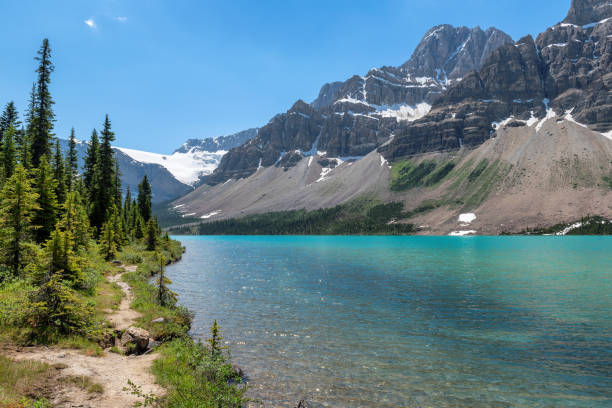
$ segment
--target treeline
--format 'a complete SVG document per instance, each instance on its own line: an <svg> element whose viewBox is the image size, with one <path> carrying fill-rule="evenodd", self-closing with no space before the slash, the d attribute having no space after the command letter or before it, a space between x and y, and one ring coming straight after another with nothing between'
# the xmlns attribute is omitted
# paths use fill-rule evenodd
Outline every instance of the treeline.
<svg viewBox="0 0 612 408"><path fill-rule="evenodd" d="M221 235L344 235L355 234L372 235L381 234L392 235L409 234L414 232L414 225L397 222L407 216L403 211L403 203L380 204L369 200L358 200L351 203L330 208L311 211L301 210L274 212L212 222L203 223L195 227L178 227L171 232L178 234Z"/></svg>
<svg viewBox="0 0 612 408"><path fill-rule="evenodd" d="M128 190L123 198L118 163L111 145L115 138L108 115L105 117L100 134L93 129L83 171L78 170L75 129L70 132L68 153L64 155L53 131L55 122L54 103L49 87L54 69L49 41L45 38L37 55L36 80L33 85L23 123L13 102L7 102L0 119L0 285L18 281L26 282L33 290L29 292L23 323L30 328L34 336L54 334L84 334L92 328L92 312L81 296L96 285L91 260L91 251L99 251L106 260L114 260L121 248L132 242L143 241L149 250L155 250L161 240L159 227L151 212L151 188L145 176L139 187L138 196L134 199Z"/></svg>
<svg viewBox="0 0 612 408"><path fill-rule="evenodd" d="M555 235L563 232L568 228L566 235L612 235L612 221L600 216L586 216L575 222L569 223L561 223L550 227L542 228L529 228L519 233L519 235ZM504 235L512 235L506 233Z"/></svg>

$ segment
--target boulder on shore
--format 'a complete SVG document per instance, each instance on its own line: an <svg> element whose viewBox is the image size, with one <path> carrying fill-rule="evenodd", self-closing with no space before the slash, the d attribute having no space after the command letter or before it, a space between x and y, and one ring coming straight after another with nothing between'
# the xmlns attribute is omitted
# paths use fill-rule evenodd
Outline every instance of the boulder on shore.
<svg viewBox="0 0 612 408"><path fill-rule="evenodd" d="M141 328L132 326L125 330L125 331L121 337L120 344L127 349L132 349L138 354L142 354L147 350L149 343L149 339L150 335L149 332Z"/></svg>

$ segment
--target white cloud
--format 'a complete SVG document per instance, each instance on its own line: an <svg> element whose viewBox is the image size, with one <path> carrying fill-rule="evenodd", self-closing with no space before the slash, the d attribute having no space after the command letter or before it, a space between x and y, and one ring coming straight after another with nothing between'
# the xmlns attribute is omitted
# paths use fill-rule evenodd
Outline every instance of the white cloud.
<svg viewBox="0 0 612 408"><path fill-rule="evenodd" d="M123 23L127 22L127 17L121 16L117 16L116 18L119 22Z"/></svg>
<svg viewBox="0 0 612 408"><path fill-rule="evenodd" d="M93 18L90 18L84 21L84 23L88 26L93 29L97 28L95 21L94 22Z"/></svg>

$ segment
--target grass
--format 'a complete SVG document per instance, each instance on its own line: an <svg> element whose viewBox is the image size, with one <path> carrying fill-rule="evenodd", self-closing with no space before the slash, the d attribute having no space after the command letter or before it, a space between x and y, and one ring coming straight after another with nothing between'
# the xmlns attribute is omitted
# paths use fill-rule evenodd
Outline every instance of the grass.
<svg viewBox="0 0 612 408"><path fill-rule="evenodd" d="M101 384L93 382L92 378L88 376L67 376L61 378L61 381L70 384L72 384L90 393L96 393L100 394L104 392L104 388Z"/></svg>
<svg viewBox="0 0 612 408"><path fill-rule="evenodd" d="M167 394L163 397L162 406L170 408L239 408L245 405L246 401L244 395L246 388L242 386L240 377L234 373L228 357L224 354L217 356L211 354L206 346L187 338L175 340L162 346L160 350L160 356L153 364L152 370L161 385L167 389Z"/></svg>
<svg viewBox="0 0 612 408"><path fill-rule="evenodd" d="M603 183L604 181L604 186L609 189L612 190L612 171L611 169L609 176L603 176L602 178Z"/></svg>
<svg viewBox="0 0 612 408"><path fill-rule="evenodd" d="M52 406L46 402L44 392L45 387L43 385L52 375L52 367L47 364L34 361L14 361L4 356L0 355L0 407L35 407L44 408Z"/></svg>
<svg viewBox="0 0 612 408"><path fill-rule="evenodd" d="M452 172L456 165L453 161L445 162L438 162L431 160L425 160L418 164L408 161L400 161L393 164L390 185L390 189L397 192L404 191L418 187L424 187L433 186L440 183Z"/></svg>

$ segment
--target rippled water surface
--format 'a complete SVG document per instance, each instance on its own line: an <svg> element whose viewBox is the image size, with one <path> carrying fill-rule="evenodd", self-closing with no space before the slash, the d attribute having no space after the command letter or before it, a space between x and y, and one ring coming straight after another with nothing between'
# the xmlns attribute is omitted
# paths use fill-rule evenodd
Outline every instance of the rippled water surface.
<svg viewBox="0 0 612 408"><path fill-rule="evenodd" d="M182 261L167 269L181 303L195 311L193 334L204 338L213 319L217 319L232 350L233 360L245 369L250 378L250 396L263 401L266 407L289 406L305 396L316 406L347 407L612 407L612 237L178 237L187 249Z"/></svg>

